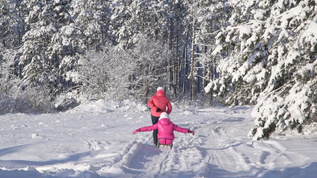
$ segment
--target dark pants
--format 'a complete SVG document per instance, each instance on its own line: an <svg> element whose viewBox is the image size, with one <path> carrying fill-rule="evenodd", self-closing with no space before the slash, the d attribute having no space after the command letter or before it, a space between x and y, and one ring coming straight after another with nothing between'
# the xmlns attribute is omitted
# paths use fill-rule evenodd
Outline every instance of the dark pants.
<svg viewBox="0 0 317 178"><path fill-rule="evenodd" d="M154 130L153 133L153 139L154 145L157 145L158 143L158 137L157 139L158 130ZM157 123L159 119L159 117L154 117L156 116L151 115L152 123L153 125Z"/></svg>

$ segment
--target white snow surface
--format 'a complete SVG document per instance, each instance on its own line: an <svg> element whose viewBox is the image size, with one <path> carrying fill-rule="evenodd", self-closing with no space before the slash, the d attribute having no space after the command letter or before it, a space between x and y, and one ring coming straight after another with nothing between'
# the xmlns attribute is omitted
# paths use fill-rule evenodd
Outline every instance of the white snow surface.
<svg viewBox="0 0 317 178"><path fill-rule="evenodd" d="M271 139L255 141L246 136L254 124L251 115L252 107L212 107L208 108L185 106L173 103L173 111L170 116L172 121L179 126L193 130L196 135L175 132L174 146L171 150L167 149L160 150L152 145L152 132L140 132L133 136L132 131L138 128L151 125L150 111L147 106L130 100L119 102L99 100L92 102L87 102L67 112L50 114L8 114L0 116L0 178L6 178L69 177L88 178L111 177L174 177L206 177L215 178L231 177L297 178L312 178L317 176L317 141L316 126L311 126L308 132L290 136L279 134L272 135Z"/></svg>

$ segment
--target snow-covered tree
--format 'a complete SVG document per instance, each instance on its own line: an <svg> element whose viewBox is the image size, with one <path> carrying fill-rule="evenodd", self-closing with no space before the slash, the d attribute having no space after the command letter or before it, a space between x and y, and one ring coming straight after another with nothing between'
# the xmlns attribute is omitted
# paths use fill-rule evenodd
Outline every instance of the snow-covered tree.
<svg viewBox="0 0 317 178"><path fill-rule="evenodd" d="M78 65L78 70L67 73L69 79L73 81L74 83L78 83L80 87L79 90L80 94L83 94L86 98L93 99L105 98L109 96L113 99L118 100L122 99L122 96L127 96L124 94L128 94L128 77L135 67L135 62L131 58L126 51L117 50L113 47L107 47L102 50L98 52L94 51L87 52L84 57L80 58Z"/></svg>
<svg viewBox="0 0 317 178"><path fill-rule="evenodd" d="M27 32L23 37L23 44L20 50L21 55L20 59L19 64L23 70L23 76L25 85L32 85L33 82L36 83L35 81L42 82L48 78L44 77L49 75L50 71L45 69L48 65L48 60L46 54L47 47L51 38L53 34L56 30L53 24L50 22L51 16L50 12L46 11L45 8L46 8L45 4L41 4L36 1L30 1L27 5L28 8L31 8L27 18L26 17L26 22L29 30Z"/></svg>
<svg viewBox="0 0 317 178"><path fill-rule="evenodd" d="M48 1L43 1L39 2L34 0L25 2L24 6L30 10L25 20L27 27L27 31L23 37L23 44L19 50L20 56L19 61L19 65L22 70L22 78L21 87L27 91L31 91L38 94L33 96L35 101L37 96L39 100L36 102L40 107L41 101L51 101L59 91L58 85L59 83L58 79L59 75L58 66L60 62L56 48L57 45L54 40L52 41L53 37L63 25L69 23L70 17L68 11L70 0ZM32 93L30 96L33 97Z"/></svg>
<svg viewBox="0 0 317 178"><path fill-rule="evenodd" d="M191 70L190 74L191 82L191 92L192 100L195 93L200 93L202 89L206 86L207 82L208 81L212 80L216 73L215 67L218 56L212 54L213 48L214 50L215 37L219 29L228 26L227 20L230 14L231 8L226 5L225 1L216 1L202 0L200 1L194 1L188 5L188 9L190 10L190 14L188 14L187 18L191 18L192 47L191 52Z"/></svg>
<svg viewBox="0 0 317 178"><path fill-rule="evenodd" d="M46 92L38 92L32 88L22 90L18 87L20 82L19 78L17 74L18 73L16 69L17 62L18 56L16 51L12 49L6 49L0 44L0 84L1 82L0 89L0 114L4 114L10 112L23 112L27 113L36 112L46 112L51 110L50 101L42 101L47 98L45 96L39 97L40 93L46 95ZM39 98L43 99L40 101ZM32 92L29 91L32 90Z"/></svg>
<svg viewBox="0 0 317 178"><path fill-rule="evenodd" d="M272 48L270 52L275 55L269 55L266 64L271 67L271 74L268 79L268 85L259 97L258 102L252 114L255 119L256 127L251 134L257 139L263 137L267 138L271 132L275 131L280 132L289 128L293 129L295 128L300 132L306 124L316 121L317 111L316 89L317 85L316 73L317 65L317 55L316 51L317 47L317 15L316 10L317 6L316 2L307 0L305 1L292 1L276 3L273 7L282 10L272 12L281 16L277 19L273 18L273 23L264 34L272 33L274 26L279 28L275 29L277 41L272 44ZM272 101L268 106L267 101Z"/></svg>
<svg viewBox="0 0 317 178"><path fill-rule="evenodd" d="M168 49L162 42L153 40L153 39L145 35L140 35L138 38L139 40L135 48L131 50L131 54L133 58L137 65L137 67L134 71L132 78L130 78L131 86L132 91L134 96L139 99L146 102L149 98L156 90L158 86L169 86L167 75L168 68L166 68L166 59L170 58L171 55Z"/></svg>
<svg viewBox="0 0 317 178"><path fill-rule="evenodd" d="M21 45L22 37L25 32L24 25L25 27L24 20L24 15L23 7L21 3L22 0L18 0L10 1L1 0L0 3L0 35L1 43L7 48L13 48L18 46Z"/></svg>
<svg viewBox="0 0 317 178"><path fill-rule="evenodd" d="M264 138L268 138L273 131L283 131L289 128L297 128L300 132L303 125L313 121L316 116L316 102L314 94L316 86L316 79L315 75L316 67L316 32L312 29L316 28L316 2L311 0L297 1L273 1L265 0L263 1L232 1L235 10L229 21L232 25L227 27L217 34L217 39L216 46L213 54L220 54L225 57L219 63L220 78L209 84L205 89L208 91L212 90L225 98L225 103L238 105L249 104L256 104L252 114L254 118L256 127L249 133L255 139Z"/></svg>
<svg viewBox="0 0 317 178"><path fill-rule="evenodd" d="M118 47L120 47L123 49L128 49L133 48L138 41L139 34L142 34L156 40L161 40L165 29L167 25L167 7L166 1L153 1L133 0L135 1L127 0L118 0L112 2L111 28L110 29L112 34L115 36L118 43Z"/></svg>
<svg viewBox="0 0 317 178"><path fill-rule="evenodd" d="M167 85L165 74L166 70L164 66L165 64L165 59L169 54L165 47L160 43L154 41L146 37L139 37L140 40L134 49L126 50L116 47L105 47L101 52L92 51L86 54L84 57L80 58L78 65L77 70L68 72L67 75L69 80L78 84L80 93L85 95L88 98L93 99L109 97L116 100L120 100L128 98L135 98L144 101L149 99L150 91L151 93L160 85Z"/></svg>
<svg viewBox="0 0 317 178"><path fill-rule="evenodd" d="M110 42L112 37L108 34L109 32L110 18L110 5L108 1L92 0L89 1L85 0L77 0L72 2L72 9L71 14L74 20L74 26L80 30L82 34L81 38L83 39L88 50L100 50L106 44Z"/></svg>
<svg viewBox="0 0 317 178"><path fill-rule="evenodd" d="M11 95L13 91L15 91L17 90L12 88L16 88L18 82L18 78L17 73L15 70L16 60L16 51L8 49L5 49L1 43L0 46L0 84L1 82L0 89L0 95L4 94L7 95Z"/></svg>

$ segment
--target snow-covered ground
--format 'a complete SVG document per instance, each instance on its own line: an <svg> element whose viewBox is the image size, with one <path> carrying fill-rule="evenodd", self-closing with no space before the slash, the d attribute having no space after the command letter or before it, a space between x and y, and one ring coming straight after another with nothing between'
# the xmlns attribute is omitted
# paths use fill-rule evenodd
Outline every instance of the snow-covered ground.
<svg viewBox="0 0 317 178"><path fill-rule="evenodd" d="M144 132L133 135L132 131L140 127L151 125L150 115L147 106L132 101L112 102L100 100L83 104L67 112L62 113L33 115L23 114L7 114L0 117L0 178L72 177L94 178L103 177L204 177L218 178L227 177L308 178L317 177L317 143L316 126L310 129L311 133L293 136L273 135L269 140L254 141L246 136L253 126L250 107L242 107L228 108L224 107L204 108L193 108L174 104L174 109L170 117L175 124L196 131L194 135L175 132L174 146L172 150L160 150L152 145L152 132Z"/></svg>

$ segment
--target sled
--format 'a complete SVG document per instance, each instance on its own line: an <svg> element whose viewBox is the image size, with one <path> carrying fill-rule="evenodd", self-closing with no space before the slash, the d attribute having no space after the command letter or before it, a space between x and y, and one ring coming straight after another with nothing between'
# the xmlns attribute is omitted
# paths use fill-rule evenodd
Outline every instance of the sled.
<svg viewBox="0 0 317 178"><path fill-rule="evenodd" d="M162 150L172 149L173 148L173 144L167 145L162 144L158 144L158 146L157 147Z"/></svg>

